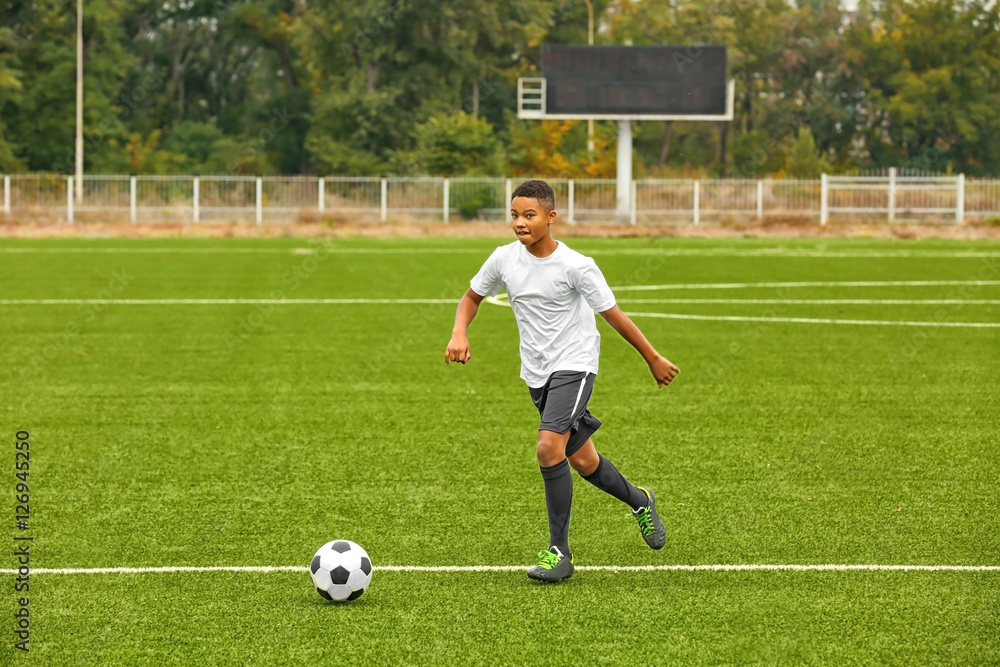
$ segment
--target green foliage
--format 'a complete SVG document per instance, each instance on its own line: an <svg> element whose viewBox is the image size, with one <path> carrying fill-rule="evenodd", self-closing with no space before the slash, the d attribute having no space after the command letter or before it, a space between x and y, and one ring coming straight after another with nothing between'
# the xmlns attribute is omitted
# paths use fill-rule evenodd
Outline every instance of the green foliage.
<svg viewBox="0 0 1000 667"><path fill-rule="evenodd" d="M311 134L306 140L306 148L311 155L316 166L316 172L320 175L347 175L370 176L379 175L386 172L385 162L378 157L375 153L351 146L348 142L340 141L327 137Z"/></svg>
<svg viewBox="0 0 1000 667"><path fill-rule="evenodd" d="M5 17L12 19L0 52L7 52L6 57L0 56L0 114L9 134L15 137L15 161L29 170L71 172L74 162L76 49L75 44L75 4L37 3L12 3L13 7L4 11ZM130 50L123 29L123 6L110 0L87 1L84 25L84 47L86 52L84 134L88 166L110 149L108 140L121 135L120 106L116 98L129 71L138 61ZM2 87L19 91L16 96L7 99ZM3 70L4 59L17 67Z"/></svg>
<svg viewBox="0 0 1000 667"><path fill-rule="evenodd" d="M342 173L357 166L405 171L407 161L400 162L406 152L419 151L417 128L434 116L472 110L470 98L475 82L479 82L481 102L509 98L503 91L512 88L521 69L520 59L511 56L526 51L533 40L539 40L546 30L551 3L538 0L517 0L501 3L485 3L480 0L414 3L397 0L390 2L362 0L346 7L319 5L312 9L299 46L315 96L307 146L322 169ZM450 159L439 165L433 158L431 166L439 172L457 168ZM359 166L356 153L369 153ZM500 115L495 108L493 122L498 122Z"/></svg>
<svg viewBox="0 0 1000 667"><path fill-rule="evenodd" d="M601 177L613 174L614 125L598 123L599 152L588 155L584 125L519 121L513 115L517 77L537 74L542 43L587 43L587 10L583 3L554 0L427 0L358 0L352 3L298 3L291 0L250 0L232 3L88 0L85 5L85 152L88 171L151 170L238 173L399 174L500 172L508 162L512 171ZM899 166L982 175L1000 172L1000 76L1000 5L989 0L863 0L849 22L835 0L709 0L677 1L594 0L597 44L693 44L687 54L693 63L706 43L729 47L729 75L737 81L735 119L731 124L675 123L666 154L660 125L636 124L636 174L693 170L719 174L777 174L792 166L784 153L798 141L800 126L809 130L817 152L838 168ZM74 163L75 89L75 13L73 4L0 1L0 170L69 171ZM467 127L473 137L434 136L433 119L452 118L463 112L481 122ZM197 128L214 128L211 135L187 136ZM479 145L490 134L503 145ZM472 160L463 151L468 144L478 147Z"/></svg>
<svg viewBox="0 0 1000 667"><path fill-rule="evenodd" d="M827 173L831 171L831 166L821 154L817 151L815 141L809 129L804 127L799 129L798 135L788 154L786 164L786 171L789 176L802 179L818 179L822 173Z"/></svg>
<svg viewBox="0 0 1000 667"><path fill-rule="evenodd" d="M97 170L109 173L166 175L186 172L188 165L184 155L173 153L161 147L162 131L156 130L146 135L126 131L122 136L109 139L110 149L96 165Z"/></svg>
<svg viewBox="0 0 1000 667"><path fill-rule="evenodd" d="M500 175L506 172L507 167L503 146L494 133L493 126L483 119L476 119L462 111L451 114L437 114L415 128L416 146L415 151L394 155L394 162L405 169L404 173L413 173L448 176Z"/></svg>
<svg viewBox="0 0 1000 667"><path fill-rule="evenodd" d="M544 176L582 178L612 178L615 173L617 130L614 122L595 122L595 149L593 153L587 152L587 128L585 122L572 120L550 120L544 121L518 120L513 112L508 112L507 141L512 174L528 176ZM635 130L633 138L641 138L641 132Z"/></svg>
<svg viewBox="0 0 1000 667"><path fill-rule="evenodd" d="M5 26L0 26L0 172L8 172L16 170L20 163L15 157L16 147L10 129L4 119L20 99L20 94L23 89L21 81L21 73L17 67L15 53L12 47L18 40L17 34L12 28Z"/></svg>
<svg viewBox="0 0 1000 667"><path fill-rule="evenodd" d="M211 161L217 150L217 143L224 138L222 131L217 128L214 123L205 123L193 121L183 121L174 126L166 142L165 148L172 152L184 155L192 164L206 164Z"/></svg>
<svg viewBox="0 0 1000 667"><path fill-rule="evenodd" d="M1000 171L1000 131L995 110L1000 106L1000 7L994 2L979 0L888 0L877 8L864 1L858 8L863 21L855 24L847 34L851 64L859 91L867 102L859 115L858 134L864 138L872 161L943 171L950 163L958 172L981 173Z"/></svg>
<svg viewBox="0 0 1000 667"><path fill-rule="evenodd" d="M734 176L746 178L755 178L776 172L785 162L784 142L779 141L768 133L761 130L755 130L740 135L734 140L733 157L733 164Z"/></svg>
<svg viewBox="0 0 1000 667"><path fill-rule="evenodd" d="M465 219L473 219L481 216L482 210L490 208L504 208L505 203L502 198L498 199L495 187L488 184L472 184L471 187L461 188L458 193L450 195L451 203Z"/></svg>

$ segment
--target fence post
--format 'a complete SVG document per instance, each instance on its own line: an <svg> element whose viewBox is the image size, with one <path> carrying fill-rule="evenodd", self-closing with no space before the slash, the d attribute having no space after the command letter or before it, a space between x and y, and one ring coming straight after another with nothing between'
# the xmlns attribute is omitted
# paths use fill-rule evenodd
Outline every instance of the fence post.
<svg viewBox="0 0 1000 667"><path fill-rule="evenodd" d="M889 170L888 195L888 222L893 223L895 219L896 197L896 167L890 167Z"/></svg>
<svg viewBox="0 0 1000 667"><path fill-rule="evenodd" d="M756 202L757 220L763 220L763 181L758 179L757 184L757 195Z"/></svg>
<svg viewBox="0 0 1000 667"><path fill-rule="evenodd" d="M443 178L443 220L445 223L449 222L450 186L450 178Z"/></svg>
<svg viewBox="0 0 1000 667"><path fill-rule="evenodd" d="M130 176L130 222L134 225L137 221L137 178L134 176Z"/></svg>
<svg viewBox="0 0 1000 667"><path fill-rule="evenodd" d="M826 225L827 223L829 214L828 203L828 175L822 172L821 177L820 212L820 225Z"/></svg>
<svg viewBox="0 0 1000 667"><path fill-rule="evenodd" d="M510 204L512 197L513 188L512 183L512 179L508 178L505 181L505 192L504 215L505 220L509 221L509 216ZM572 222L572 214L570 213L569 221ZM572 209L572 204L570 204L570 212Z"/></svg>
<svg viewBox="0 0 1000 667"><path fill-rule="evenodd" d="M965 214L965 176L963 172L957 176L956 183L956 223L960 224L964 222Z"/></svg>
<svg viewBox="0 0 1000 667"><path fill-rule="evenodd" d="M325 209L325 180L322 176L318 180L318 198L317 207L319 212L322 213Z"/></svg>
<svg viewBox="0 0 1000 667"><path fill-rule="evenodd" d="M695 179L693 186L693 224L698 225L700 220L700 181Z"/></svg>
<svg viewBox="0 0 1000 667"><path fill-rule="evenodd" d="M10 179L10 175L5 175L3 188L4 192L3 197L3 206L5 214L10 214L11 210L11 202Z"/></svg>
<svg viewBox="0 0 1000 667"><path fill-rule="evenodd" d="M382 178L380 188L380 218L382 222L387 222L388 207L387 184L387 178Z"/></svg>
<svg viewBox="0 0 1000 667"><path fill-rule="evenodd" d="M568 202L567 218L569 223L575 223L575 179L569 179L568 184Z"/></svg>
<svg viewBox="0 0 1000 667"><path fill-rule="evenodd" d="M199 198L200 182L199 177L195 176L193 179L193 218L194 222L199 222L200 218Z"/></svg>
<svg viewBox="0 0 1000 667"><path fill-rule="evenodd" d="M637 181L633 179L631 182L630 197L630 224L635 227L637 223L637 202L636 198L637 192Z"/></svg>
<svg viewBox="0 0 1000 667"><path fill-rule="evenodd" d="M255 221L258 225L262 223L262 177L256 177L255 200Z"/></svg>
<svg viewBox="0 0 1000 667"><path fill-rule="evenodd" d="M72 224L74 221L74 199L73 195L74 185L74 177L69 176L67 180L67 222Z"/></svg>

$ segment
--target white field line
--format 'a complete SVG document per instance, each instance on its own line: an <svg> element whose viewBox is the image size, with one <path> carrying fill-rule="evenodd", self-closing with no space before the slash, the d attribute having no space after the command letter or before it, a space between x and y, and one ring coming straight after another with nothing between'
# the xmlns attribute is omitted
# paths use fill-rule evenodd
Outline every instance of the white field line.
<svg viewBox="0 0 1000 667"><path fill-rule="evenodd" d="M0 253L19 254L245 254L310 255L319 253L357 254L476 254L485 257L489 255L491 249L459 248L341 248L332 246L280 248L184 248L156 247L118 248L114 247L96 248L73 248L67 247L33 248L0 247Z"/></svg>
<svg viewBox="0 0 1000 667"><path fill-rule="evenodd" d="M767 282L732 283L679 284L639 285L611 287L614 292L631 291L649 291L672 290L701 289L728 289L773 288L826 287L899 287L922 286L949 286L962 285L991 286L1000 285L1000 280L919 280L915 281L841 281Z"/></svg>
<svg viewBox="0 0 1000 667"><path fill-rule="evenodd" d="M845 250L822 250L773 248L751 249L721 248L621 248L585 250L583 254L601 256L743 257L872 258L991 258L1000 257L1000 251L948 250ZM488 255L491 249L462 248L350 248L331 246L275 248L256 248L124 247L97 247L85 248L63 247L0 247L0 253L17 254L305 254L313 254L318 251L342 254L467 254Z"/></svg>
<svg viewBox="0 0 1000 667"><path fill-rule="evenodd" d="M587 255L615 255L717 257L784 257L795 258L799 257L810 258L987 258L1000 257L1000 251L973 251L921 250L915 251L901 250L897 251L887 250L828 250L790 249L777 248L773 249L670 249L666 248L662 249L617 249L582 251Z"/></svg>
<svg viewBox="0 0 1000 667"><path fill-rule="evenodd" d="M309 248L186 248L154 247L137 247L133 248L103 247L82 248L64 247L0 247L0 253L15 254L310 254L314 251Z"/></svg>
<svg viewBox="0 0 1000 667"><path fill-rule="evenodd" d="M0 299L0 305L252 305L256 304L275 305L341 305L364 304L389 304L393 305L412 304L457 304L459 299L398 299L376 298L341 298L287 299L245 298L243 299Z"/></svg>
<svg viewBox="0 0 1000 667"><path fill-rule="evenodd" d="M330 298L284 299L250 298L178 298L174 299L0 299L0 305L257 305L338 305L371 304L401 305L412 304L456 304L459 299L429 298ZM740 299L686 298L632 299L625 298L618 301L624 304L681 304L702 305L721 304L734 305L747 304L752 305L771 304L829 305L1000 305L1000 299L756 299L752 298ZM487 301L495 305L510 305L504 294L497 297L487 297Z"/></svg>
<svg viewBox="0 0 1000 667"><path fill-rule="evenodd" d="M609 565L577 566L576 570L589 571L635 572L703 572L790 571L888 571L919 572L1000 572L1000 565L926 565L900 564L896 565L876 564L708 564L698 565L669 564L665 565L637 565L627 566ZM294 565L280 566L182 566L148 567L66 568L35 568L30 571L35 575L138 574L224 572L274 573L279 572L307 572L309 567ZM392 572L462 573L467 572L521 572L528 568L524 565L508 565L428 566L387 565L374 567L375 571ZM0 574L18 574L17 569L0 569Z"/></svg>
<svg viewBox="0 0 1000 667"><path fill-rule="evenodd" d="M416 304L453 304L455 299L402 299L358 298L318 299L1 299L0 305L252 305L257 304L278 305ZM1000 328L1000 323L986 322L943 322L814 318L737 316L634 312L631 316L683 320L853 325L970 328ZM612 289L619 291L645 291L675 289L734 289L754 287L806 287L825 286L848 287L967 285L999 285L1000 281L841 281L836 282L726 283L620 286ZM996 304L999 300L891 300L838 299L816 300L755 299L675 299L638 299L632 300L624 299L621 303L706 303L750 304L781 303L810 304L886 304L924 305ZM485 300L492 305L510 306L507 294L489 298Z"/></svg>
<svg viewBox="0 0 1000 667"><path fill-rule="evenodd" d="M724 316L642 312L628 312L629 317L650 317L668 319L710 321L755 322L849 325L892 326L929 327L972 328L1000 328L1000 323L994 322L907 321L887 320L865 320L843 319L747 316Z"/></svg>
<svg viewBox="0 0 1000 667"><path fill-rule="evenodd" d="M1000 323L986 322L939 322L884 320L862 320L819 318L768 317L679 314L629 311L628 316L633 317L650 317L668 319L708 321L754 322L813 324L863 325L876 326L943 327L962 328L1000 328ZM486 297L485 302L495 305L510 307L506 293L495 297ZM656 303L660 300L621 300L621 303ZM753 301L732 300L731 303L753 303ZM774 300L774 303L789 303L789 300ZM799 303L818 303L820 302L804 300ZM707 304L716 301L705 300ZM612 288L618 290L623 288Z"/></svg>
<svg viewBox="0 0 1000 667"><path fill-rule="evenodd" d="M924 300L914 299L752 299L688 299L680 298L674 299L666 298L664 299L621 299L618 303L641 304L785 304L808 305L1000 305L1000 299L928 299Z"/></svg>

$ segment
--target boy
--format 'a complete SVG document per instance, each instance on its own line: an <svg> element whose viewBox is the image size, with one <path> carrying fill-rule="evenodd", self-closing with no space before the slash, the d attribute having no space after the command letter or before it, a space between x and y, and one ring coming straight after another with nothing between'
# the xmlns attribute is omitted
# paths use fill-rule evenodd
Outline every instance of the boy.
<svg viewBox="0 0 1000 667"><path fill-rule="evenodd" d="M512 192L511 223L518 241L496 249L476 275L458 305L453 333L445 354L446 365L453 361L465 364L472 357L466 332L484 297L506 290L520 333L521 373L541 418L536 452L544 483L550 534L550 548L538 554L539 564L528 571L529 578L554 583L570 577L575 569L567 539L572 496L571 465L584 479L630 506L646 543L655 550L665 545L665 530L656 511L652 490L632 485L607 459L596 452L591 436L602 424L587 409L598 367L600 337L592 311L596 311L643 356L659 386L668 385L680 370L657 352L631 320L617 308L614 295L593 260L569 249L551 236L550 227L557 217L553 191L545 181L527 180Z"/></svg>

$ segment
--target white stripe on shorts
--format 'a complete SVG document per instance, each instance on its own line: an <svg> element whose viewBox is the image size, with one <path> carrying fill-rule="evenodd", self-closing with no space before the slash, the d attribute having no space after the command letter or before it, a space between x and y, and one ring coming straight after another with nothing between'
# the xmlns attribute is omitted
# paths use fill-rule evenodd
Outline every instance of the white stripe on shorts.
<svg viewBox="0 0 1000 667"><path fill-rule="evenodd" d="M583 379L582 379L580 388L579 388L575 403L571 412L571 418L575 413L578 405L584 388L587 380L587 375L586 373Z"/></svg>

